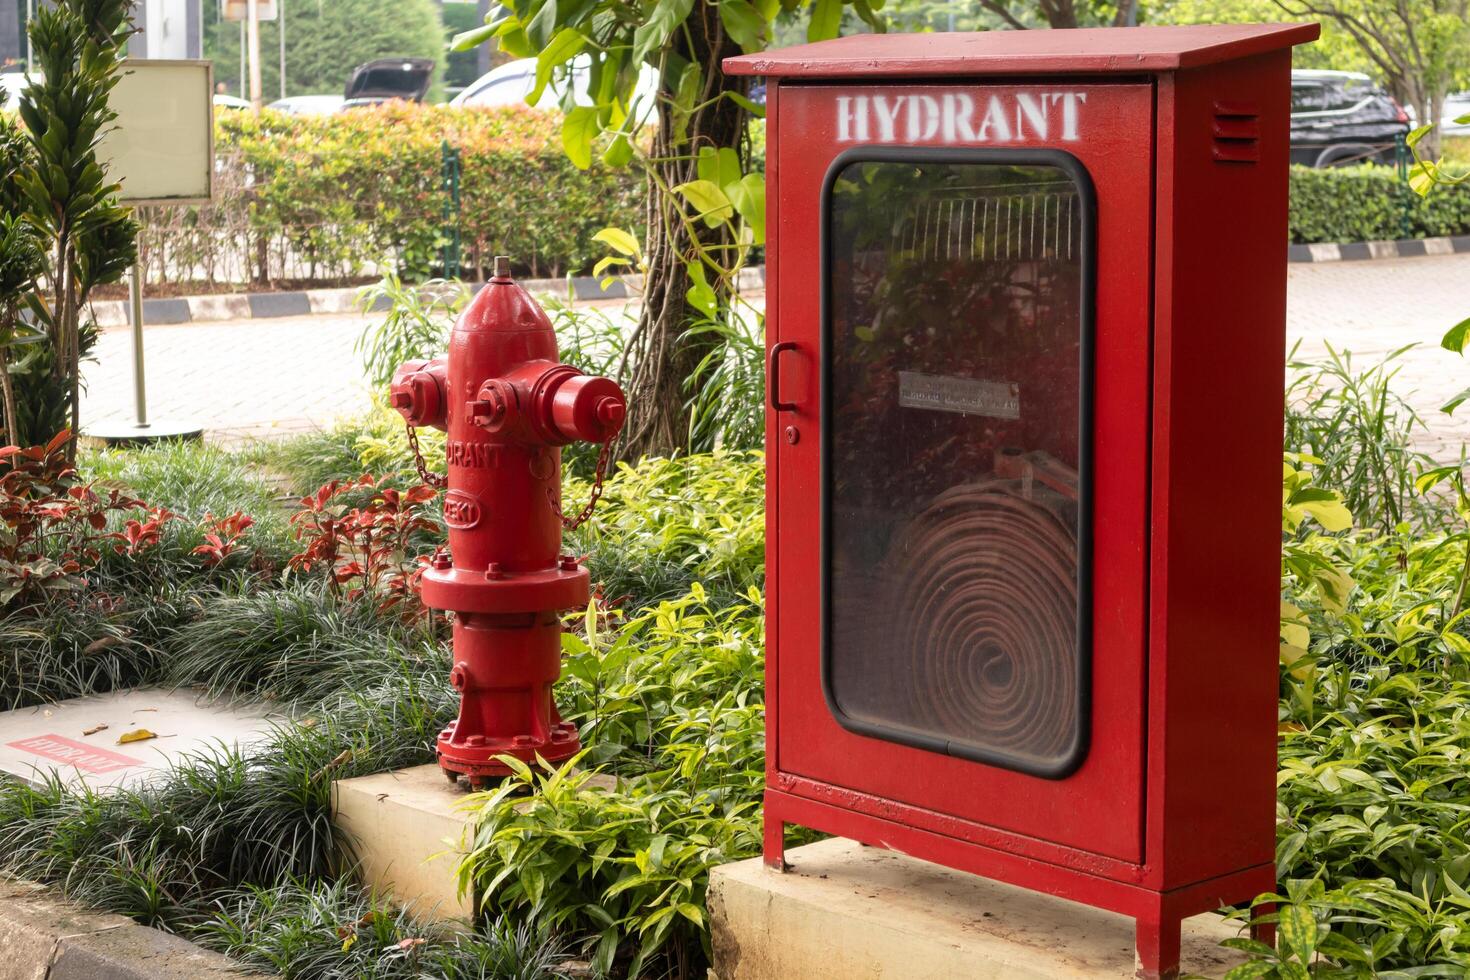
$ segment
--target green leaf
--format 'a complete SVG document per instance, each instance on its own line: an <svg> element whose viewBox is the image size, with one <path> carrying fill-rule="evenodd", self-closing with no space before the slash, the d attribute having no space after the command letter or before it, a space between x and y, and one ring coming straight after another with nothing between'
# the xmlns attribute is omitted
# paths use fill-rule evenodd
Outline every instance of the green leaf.
<svg viewBox="0 0 1470 980"><path fill-rule="evenodd" d="M740 46L743 51L748 53L761 50L766 47L768 22L747 0L720 0L719 11L722 22L727 32Z"/></svg>
<svg viewBox="0 0 1470 980"><path fill-rule="evenodd" d="M1424 493L1444 480L1453 476L1460 471L1458 466L1442 466L1423 472L1414 481L1413 487L1417 493Z"/></svg>
<svg viewBox="0 0 1470 980"><path fill-rule="evenodd" d="M562 128L562 144L567 157L578 169L585 170L590 167L592 142L599 129L596 110L592 107L578 106L566 113Z"/></svg>
<svg viewBox="0 0 1470 980"><path fill-rule="evenodd" d="M1441 412L1448 414L1453 414L1456 409L1465 401L1470 398L1470 387L1460 391L1441 407Z"/></svg>
<svg viewBox="0 0 1470 980"><path fill-rule="evenodd" d="M723 191L711 180L701 179L678 185L673 190L685 198L709 227L716 227L730 218L734 212L733 207Z"/></svg>
<svg viewBox="0 0 1470 980"><path fill-rule="evenodd" d="M500 25L485 25L454 35L449 50L456 52L462 52L470 50L488 41L494 37Z"/></svg>
<svg viewBox="0 0 1470 980"><path fill-rule="evenodd" d="M1317 922L1311 909L1307 906L1293 904L1284 906L1280 909L1278 928L1282 942L1301 964L1307 964L1311 962L1317 943Z"/></svg>
<svg viewBox="0 0 1470 980"><path fill-rule="evenodd" d="M1274 964L1268 961L1256 960L1237 965L1225 973L1224 980L1255 980L1268 974L1275 968Z"/></svg>
<svg viewBox="0 0 1470 980"><path fill-rule="evenodd" d="M731 91L722 93L742 107L754 117L764 119L766 115L766 111L765 106L757 104L745 96L735 92Z"/></svg>
<svg viewBox="0 0 1470 980"><path fill-rule="evenodd" d="M525 32L530 42L538 51L546 49L551 42L558 19L557 15L558 0L541 0L540 5L525 23Z"/></svg>
<svg viewBox="0 0 1470 980"><path fill-rule="evenodd" d="M642 62L652 52L663 47L676 28L689 17L694 0L659 0L642 25L635 30L633 41L633 62Z"/></svg>
<svg viewBox="0 0 1470 980"><path fill-rule="evenodd" d="M815 0L808 28L807 39L811 42L834 38L839 34L843 8L842 0Z"/></svg>
<svg viewBox="0 0 1470 980"><path fill-rule="evenodd" d="M631 161L634 155L633 146L624 133L618 133L603 153L601 158L604 163L611 167L618 168L625 166Z"/></svg>
<svg viewBox="0 0 1470 980"><path fill-rule="evenodd" d="M1470 342L1470 316L1458 323L1445 333L1441 340L1441 347L1447 350L1463 354L1466 347Z"/></svg>
<svg viewBox="0 0 1470 980"><path fill-rule="evenodd" d="M1412 190L1421 196L1425 196L1432 190L1438 179L1438 167L1432 161L1416 161L1408 173L1408 182Z"/></svg>
<svg viewBox="0 0 1470 980"><path fill-rule="evenodd" d="M631 233L620 228L610 227L601 230L592 237L594 241L602 242L625 256L637 257L641 251L637 238Z"/></svg>
<svg viewBox="0 0 1470 980"><path fill-rule="evenodd" d="M707 281L703 264L699 259L693 259L686 267L691 284L686 293L686 298L690 304L707 316L713 317L718 309L718 297Z"/></svg>
<svg viewBox="0 0 1470 980"><path fill-rule="evenodd" d="M1425 136L1434 128L1434 124L1426 124L1418 127L1409 132L1405 138L1405 143L1412 148L1416 147Z"/></svg>
<svg viewBox="0 0 1470 980"><path fill-rule="evenodd" d="M708 146L700 147L696 162L697 177L723 188L740 180L742 174L738 155L734 149L727 147L716 148Z"/></svg>
<svg viewBox="0 0 1470 980"><path fill-rule="evenodd" d="M1276 965L1279 977L1283 980L1311 980L1308 968L1304 965L1288 961Z"/></svg>
<svg viewBox="0 0 1470 980"><path fill-rule="evenodd" d="M765 243L766 221L766 206L765 183L762 174L746 174L736 183L725 188L728 197L738 213L753 233L753 244L759 245Z"/></svg>
<svg viewBox="0 0 1470 980"><path fill-rule="evenodd" d="M586 43L586 38L578 31L572 28L562 28L537 57L537 63L534 88L526 99L527 104L535 106L540 100L555 68L559 67L571 60L582 51Z"/></svg>
<svg viewBox="0 0 1470 980"><path fill-rule="evenodd" d="M602 258L596 263L591 275L595 278L601 277L605 270L613 266L629 265L629 260L620 256L610 255ZM613 280L609 279L604 282L604 288L606 283Z"/></svg>

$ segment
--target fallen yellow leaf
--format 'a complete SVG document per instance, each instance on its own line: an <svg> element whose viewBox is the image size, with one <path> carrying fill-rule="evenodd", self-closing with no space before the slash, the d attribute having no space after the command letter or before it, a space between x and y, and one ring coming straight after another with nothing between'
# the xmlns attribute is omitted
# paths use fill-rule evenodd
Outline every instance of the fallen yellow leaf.
<svg viewBox="0 0 1470 980"><path fill-rule="evenodd" d="M125 733L119 736L116 744L127 744L157 738L157 735L149 730L140 728L133 731Z"/></svg>

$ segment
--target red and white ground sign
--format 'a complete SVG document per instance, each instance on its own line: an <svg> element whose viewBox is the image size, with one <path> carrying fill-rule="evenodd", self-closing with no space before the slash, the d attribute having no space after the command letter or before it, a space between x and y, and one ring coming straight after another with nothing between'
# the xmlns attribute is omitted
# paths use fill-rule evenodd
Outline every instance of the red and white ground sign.
<svg viewBox="0 0 1470 980"><path fill-rule="evenodd" d="M145 760L77 742L56 734L43 734L7 743L7 747L34 754L42 758L65 764L93 774L110 773L130 766L145 765Z"/></svg>

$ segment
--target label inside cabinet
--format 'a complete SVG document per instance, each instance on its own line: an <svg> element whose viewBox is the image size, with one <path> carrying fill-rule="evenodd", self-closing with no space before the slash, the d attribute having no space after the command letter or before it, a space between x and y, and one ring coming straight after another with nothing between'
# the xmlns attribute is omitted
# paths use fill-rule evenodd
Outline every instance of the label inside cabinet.
<svg viewBox="0 0 1470 980"><path fill-rule="evenodd" d="M899 371L899 402L902 407L933 410L1013 420L1020 418L1019 384L989 381L949 376L939 376L907 371Z"/></svg>

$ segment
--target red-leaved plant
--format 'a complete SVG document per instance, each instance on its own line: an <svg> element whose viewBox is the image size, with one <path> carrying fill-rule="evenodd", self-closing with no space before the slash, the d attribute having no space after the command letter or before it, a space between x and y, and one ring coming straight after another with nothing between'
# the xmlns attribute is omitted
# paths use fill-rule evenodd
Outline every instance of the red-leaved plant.
<svg viewBox="0 0 1470 980"><path fill-rule="evenodd" d="M63 430L44 446L0 448L0 610L34 603L46 592L81 588L86 573L97 566L104 548L125 551L130 545L124 535L107 531L108 513L145 508L145 504L114 489L101 496L91 486L83 485L64 455L72 433Z"/></svg>
<svg viewBox="0 0 1470 980"><path fill-rule="evenodd" d="M120 552L134 557L159 544L165 525L177 516L163 507L151 507L146 509L141 518L128 519L122 529Z"/></svg>
<svg viewBox="0 0 1470 980"><path fill-rule="evenodd" d="M208 567L215 567L221 564L236 551L243 539L246 532L254 523L253 518L237 511L225 518L215 518L211 513L206 512L204 523L206 529L204 542L193 549L193 553L203 556L204 564Z"/></svg>
<svg viewBox="0 0 1470 980"><path fill-rule="evenodd" d="M415 619L425 611L418 599L419 581L429 558L410 555L412 535L437 529L423 505L434 498L436 490L422 483L404 491L380 484L369 474L351 480L329 482L301 501L301 510L290 519L302 550L287 562L292 570L308 572L319 567L326 570L331 591L352 601L367 597L376 601L381 610L399 609L406 618ZM354 507L348 502L359 490L372 491L366 503Z"/></svg>

